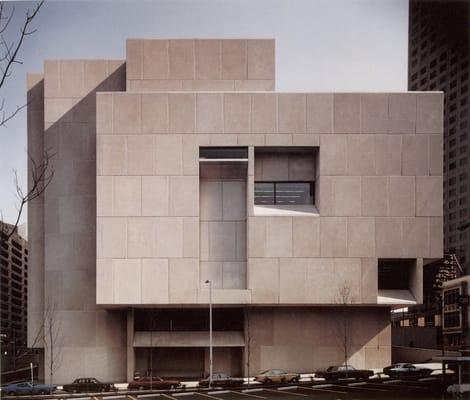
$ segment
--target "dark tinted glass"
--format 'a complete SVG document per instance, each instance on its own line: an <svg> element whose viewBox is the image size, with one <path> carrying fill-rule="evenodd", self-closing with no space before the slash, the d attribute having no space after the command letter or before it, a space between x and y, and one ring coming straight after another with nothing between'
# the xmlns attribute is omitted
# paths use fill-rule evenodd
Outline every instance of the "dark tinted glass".
<svg viewBox="0 0 470 400"><path fill-rule="evenodd" d="M313 187L313 183L309 182L255 182L255 204L262 205L299 205L314 204Z"/></svg>
<svg viewBox="0 0 470 400"><path fill-rule="evenodd" d="M255 183L255 204L258 204L263 205L261 204L271 205L275 204L274 197L274 183L265 183L257 182L259 183Z"/></svg>
<svg viewBox="0 0 470 400"><path fill-rule="evenodd" d="M288 182L284 183L276 183L276 204L296 205L307 204L312 204L313 202L311 196L310 183L295 183Z"/></svg>
<svg viewBox="0 0 470 400"><path fill-rule="evenodd" d="M198 155L202 158L214 159L235 158L244 158L242 159L248 158L248 147L201 147Z"/></svg>

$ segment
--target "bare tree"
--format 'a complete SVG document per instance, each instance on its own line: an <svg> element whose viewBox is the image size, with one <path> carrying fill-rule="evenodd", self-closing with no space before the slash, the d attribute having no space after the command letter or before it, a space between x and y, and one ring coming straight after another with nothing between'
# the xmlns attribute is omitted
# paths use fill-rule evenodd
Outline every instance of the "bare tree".
<svg viewBox="0 0 470 400"><path fill-rule="evenodd" d="M55 372L56 372L60 365L63 340L61 325L61 321L58 315L56 305L53 303L47 303L44 315L44 326L43 330L44 334L44 347L47 355L49 379L49 382L52 386Z"/></svg>
<svg viewBox="0 0 470 400"><path fill-rule="evenodd" d="M0 89L2 89L7 79L11 76L14 64L23 64L19 58L20 52L26 38L34 33L36 30L31 28L31 24L45 1L41 0L32 10L27 10L24 20L18 32L15 40L10 41L5 38L8 31L17 30L10 24L15 14L15 8L10 6L7 10L6 2L0 2ZM20 111L28 105L26 104L19 106L17 105L15 109L10 111L6 110L6 99L2 98L0 104L0 127L5 126L7 122L13 118Z"/></svg>
<svg viewBox="0 0 470 400"><path fill-rule="evenodd" d="M52 385L54 374L60 366L63 341L61 322L59 318L55 304L48 302L46 305L42 320L36 332L31 344L31 347L23 350L17 357L17 359L29 356L33 356L37 354L35 351L36 346L43 347L48 358L48 370L50 382Z"/></svg>
<svg viewBox="0 0 470 400"><path fill-rule="evenodd" d="M54 177L54 170L51 164L51 160L55 155L45 150L44 155L44 160L38 164L31 156L30 158L31 166L32 164L30 179L30 187L27 192L24 192L19 182L17 172L14 170L14 179L16 194L19 204L17 211L17 215L15 220L11 226L2 225L2 231L0 234L0 245L9 240L16 230L19 224L23 212L27 203L41 196Z"/></svg>
<svg viewBox="0 0 470 400"><path fill-rule="evenodd" d="M20 51L27 37L37 31L31 28L31 24L33 20L37 15L45 0L40 0L32 10L27 10L24 20L19 28L12 25L12 21L15 13L15 8L6 6L7 2L0 2L0 90L4 87L5 83L12 73L14 64L23 64L19 57ZM16 171L14 173L14 179L17 197L19 201L19 205L17 209L17 216L11 228L4 225L0 234L0 246L14 234L17 228L26 204L41 195L51 181L54 173L50 162L53 155L46 150L43 155L43 160L39 162L29 155L31 166L30 183L28 191L23 191L19 183ZM3 97L0 101L0 127L6 127L6 123L18 114L19 111L26 107L28 103L17 107L12 111L7 111L6 106L7 99ZM16 40L7 40L6 33L10 31L15 31L18 29Z"/></svg>
<svg viewBox="0 0 470 400"><path fill-rule="evenodd" d="M352 322L351 311L348 306L353 302L353 297L351 293L351 286L349 282L345 281L340 285L336 298L336 302L340 307L336 320L337 326L337 337L339 346L343 357L344 365L348 367L348 361L351 354L352 340ZM347 369L346 371L346 377L347 375Z"/></svg>

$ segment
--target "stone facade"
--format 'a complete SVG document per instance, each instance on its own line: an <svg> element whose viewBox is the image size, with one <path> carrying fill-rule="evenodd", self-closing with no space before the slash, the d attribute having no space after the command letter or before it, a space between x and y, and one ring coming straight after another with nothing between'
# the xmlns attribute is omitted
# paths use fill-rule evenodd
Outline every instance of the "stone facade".
<svg viewBox="0 0 470 400"><path fill-rule="evenodd" d="M149 273L149 258L161 260L153 267L160 278L168 282L168 295L160 298L162 304L207 303L207 290L200 283L215 276L206 275L205 236L207 229L205 214L218 211L214 199L218 188L201 190L198 159L200 146L246 146L255 150L267 146L295 147L308 145L319 148L317 207L319 214L296 216L289 213L258 216L252 198L257 160L254 151L249 152L249 169L247 185L247 292L214 291L216 302L224 303L277 304L281 303L330 304L336 295L330 285L326 294L316 282L319 275L333 284L349 280L355 288L355 303L377 304L377 258L401 258L432 259L442 256L442 157L433 157L433 146L443 138L438 124L428 133L416 133L416 109L418 96L443 97L441 93L365 94L204 93L99 93L96 100L99 108L97 138L97 244L98 302L102 304L153 304L154 300L143 297L147 291L141 285L149 284L144 274ZM415 110L406 127L397 127L395 119L404 125L402 117L393 112L401 100L414 105ZM383 126L383 133L364 133L362 127L368 125L368 114L373 114L377 126ZM322 127L331 122L330 133L313 133L306 122L315 119ZM129 300L129 294L110 282L125 282L135 296ZM282 176L282 156L269 166ZM258 97L263 95L263 103L271 106L271 110L256 108ZM435 101L436 109L426 111L431 114L438 113L443 103ZM330 110L320 116L312 116L319 108ZM387 111L369 110L369 104L378 109L377 102ZM256 127L256 121L263 121L267 128ZM272 278L271 285L265 285L266 274ZM182 109L190 118L176 116ZM226 242L230 242L230 232L217 233L226 235ZM185 278L185 285L171 285ZM419 302L421 294L419 289L414 295ZM200 246L194 241L202 237ZM378 121L380 114L385 121Z"/></svg>
<svg viewBox="0 0 470 400"><path fill-rule="evenodd" d="M442 257L442 93L274 93L274 40L131 40L127 40L127 61L46 61L44 79L44 127L42 146L58 149L54 162L57 176L46 192L42 209L45 222L31 221L30 236L39 242L36 262L45 277L32 288L42 306L53 296L70 330L74 330L65 347L71 369L58 376L65 381L80 372L106 379L126 379L143 360L138 330L131 308L201 307L209 302L208 279L213 283L213 304L245 308L245 339L243 365L230 370L255 372L273 367L306 371L342 361L338 345L326 338L329 329L334 330L334 311L347 306L356 330L350 362L359 367L381 367L390 361L389 303L383 304L378 279L379 262L383 259L412 259L405 297L395 296L395 305L411 298L414 303L422 301L422 269L427 260ZM310 207L261 207L254 204L254 182L265 179L314 181L315 201ZM202 171L201 147L245 147L248 156L236 179L207 176ZM220 368L238 357L233 344L225 343L230 352L224 362L223 349L218 349ZM347 304L338 305L338 294L346 284L350 292ZM200 347L198 334L187 332L187 347ZM311 156L284 155L307 150ZM34 224L38 226L36 235L31 235Z"/></svg>

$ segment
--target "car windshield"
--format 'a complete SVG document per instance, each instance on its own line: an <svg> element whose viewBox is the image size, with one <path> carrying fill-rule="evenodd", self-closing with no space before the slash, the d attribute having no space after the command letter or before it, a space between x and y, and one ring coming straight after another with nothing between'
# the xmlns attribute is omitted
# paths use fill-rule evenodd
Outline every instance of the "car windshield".
<svg viewBox="0 0 470 400"><path fill-rule="evenodd" d="M271 372L273 371L269 370L265 370L267 371L264 371L260 374L263 375L271 374Z"/></svg>

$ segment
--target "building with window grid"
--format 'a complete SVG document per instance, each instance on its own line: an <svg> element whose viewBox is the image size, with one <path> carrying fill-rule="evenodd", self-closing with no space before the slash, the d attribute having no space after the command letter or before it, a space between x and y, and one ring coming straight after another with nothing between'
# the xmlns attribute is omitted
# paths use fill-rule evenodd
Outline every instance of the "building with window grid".
<svg viewBox="0 0 470 400"><path fill-rule="evenodd" d="M439 90L445 92L444 115L444 251L457 254L464 271L468 272L470 264L470 182L470 56L470 3L466 1L429 1L411 0L410 5L409 32L409 91Z"/></svg>
<svg viewBox="0 0 470 400"><path fill-rule="evenodd" d="M0 221L0 235L4 236L0 239L0 258L1 300L0 304L1 320L1 328L0 332L1 336L2 352L1 360L2 364L2 370L6 371L15 368L15 354L25 348L27 343L27 295L28 273L28 242L16 232L13 235L9 240L3 240L6 236L4 231L12 229L12 226L4 223Z"/></svg>

